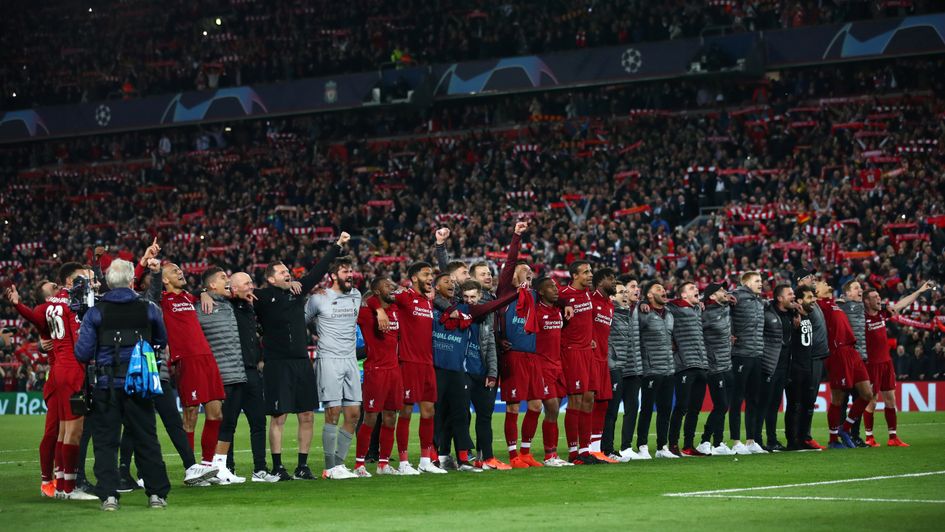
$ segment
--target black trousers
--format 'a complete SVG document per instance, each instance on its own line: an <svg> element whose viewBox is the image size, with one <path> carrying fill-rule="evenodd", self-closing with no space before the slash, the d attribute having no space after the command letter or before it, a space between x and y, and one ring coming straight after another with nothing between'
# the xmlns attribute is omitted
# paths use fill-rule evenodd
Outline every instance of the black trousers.
<svg viewBox="0 0 945 532"><path fill-rule="evenodd" d="M77 480L86 480L87 478L85 466L88 449L94 430L95 417L94 419L95 412L93 411L84 417L83 428L83 433L80 442L80 447L77 468Z"/></svg>
<svg viewBox="0 0 945 532"><path fill-rule="evenodd" d="M161 381L163 394L153 399L154 409L158 414L170 439L181 459L185 470L195 464L194 452L191 448L182 424L182 419L178 409L176 391L171 385L169 381ZM130 470L131 459L135 444L129 433L125 430L121 436L119 465L122 470Z"/></svg>
<svg viewBox="0 0 945 532"><path fill-rule="evenodd" d="M759 406L759 397L762 378L760 362L759 358L739 357L732 357L734 381L730 403L729 416L730 437L734 440L741 440L741 426L742 404L745 403L745 421L746 437L751 440L755 437L757 430L755 423Z"/></svg>
<svg viewBox="0 0 945 532"><path fill-rule="evenodd" d="M672 445L678 445L680 433L685 417L684 438L684 448L693 447L695 431L706 390L706 370L694 368L689 368L675 374L675 405L672 412L670 424L669 440Z"/></svg>
<svg viewBox="0 0 945 532"><path fill-rule="evenodd" d="M731 369L723 372L711 373L707 375L707 382L710 395L713 403L713 407L706 421L701 441L706 442L712 441L714 446L721 445L724 441L724 425L725 415L729 412L731 389L734 383L734 376Z"/></svg>
<svg viewBox="0 0 945 532"><path fill-rule="evenodd" d="M448 370L436 368L437 386L438 393L435 416L435 425L436 445L440 455L450 455L450 444L453 443L457 451L473 449L473 443L469 433L468 412L470 401L469 388L465 372Z"/></svg>
<svg viewBox="0 0 945 532"><path fill-rule="evenodd" d="M640 403L639 399L642 377L638 376L632 376L624 377L619 370L611 370L611 381L613 385L613 397L609 404L605 419L605 425L601 443L602 452L607 455L615 451L614 445L615 427L621 401L623 402L624 411L621 438L620 450L629 449L632 445Z"/></svg>
<svg viewBox="0 0 945 532"><path fill-rule="evenodd" d="M262 376L256 367L246 366L247 382L240 385L231 385L225 387L227 395L222 408L223 419L219 437L220 441L228 441L232 443L240 412L244 414L249 424L250 432L250 442L253 458L253 471L268 470L266 459L266 439L267 435L266 414L264 396L264 385ZM228 453L227 466L231 471L235 471L234 453L234 446L231 445ZM231 386L235 386L239 388L231 391ZM232 426L228 428L228 421L232 421Z"/></svg>
<svg viewBox="0 0 945 532"><path fill-rule="evenodd" d="M97 494L103 501L109 496L119 497L117 490L119 482L118 455L123 426L134 445L135 463L140 476L144 479L146 493L166 498L170 490L170 485L156 432L154 404L151 400L127 395L120 389L113 391L98 388L95 392L97 422L95 424L93 439L95 461L94 470L97 481Z"/></svg>
<svg viewBox="0 0 945 532"><path fill-rule="evenodd" d="M807 369L802 369L795 367L789 369L786 388L787 404L785 415L785 429L788 446L796 445L811 438L811 424L823 370L823 359L816 359L811 361L811 366Z"/></svg>
<svg viewBox="0 0 945 532"><path fill-rule="evenodd" d="M674 375L655 376L643 377L642 382L641 404L637 432L637 442L638 446L648 445L648 434L654 407L657 411L656 427L657 431L657 448L661 449L667 443L670 420L671 416L675 381Z"/></svg>
<svg viewBox="0 0 945 532"><path fill-rule="evenodd" d="M476 448L482 460L487 460L494 457L492 420L494 411L497 389L485 387L485 376L467 373L467 383L471 403L475 411L476 418L475 422Z"/></svg>
<svg viewBox="0 0 945 532"><path fill-rule="evenodd" d="M778 413L787 380L788 367L785 365L777 367L774 373L770 375L764 374L761 387L760 402L756 424L756 433L753 438L761 443L762 431L762 426L764 426L767 445L772 445L778 441L777 434L777 423Z"/></svg>

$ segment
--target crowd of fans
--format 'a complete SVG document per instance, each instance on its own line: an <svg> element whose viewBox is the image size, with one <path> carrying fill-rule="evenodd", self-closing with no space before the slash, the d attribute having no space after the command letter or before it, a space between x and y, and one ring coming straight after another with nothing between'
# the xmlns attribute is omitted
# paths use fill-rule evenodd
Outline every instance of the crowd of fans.
<svg viewBox="0 0 945 532"><path fill-rule="evenodd" d="M722 33L792 27L940 11L943 4L930 0L677 0L658 2L614 0L488 2L460 0L382 2L363 0L339 3L323 0L299 0L292 2L267 2L263 0L163 0L51 2L38 6L17 0L8 5L0 29L0 80L2 109L134 97L165 92L253 84L333 74L368 71L381 67L471 60Z"/></svg>
<svg viewBox="0 0 945 532"><path fill-rule="evenodd" d="M486 258L501 264L502 252L513 220L528 216L535 225L525 250L541 272L559 277L570 262L582 257L643 279L660 278L670 291L685 279L703 286L751 270L761 270L770 288L800 267L816 270L836 287L853 277L878 288L892 302L929 279L945 281L945 136L943 132L945 75L942 61L925 58L893 64L876 63L774 73L764 82L664 83L499 99L502 104L434 107L441 132L419 134L429 116L404 129L413 135L378 138L369 126L343 136L344 126L363 120L359 113L244 123L228 131L183 130L31 145L2 151L2 201L2 278L32 288L63 259L106 265L114 256L135 260L156 235L166 255L181 264L194 287L200 272L212 263L260 277L265 264L279 257L293 269L310 265L327 241L342 230L350 232L360 283L383 271L402 281L408 261L432 258L435 227L451 226L450 256L467 260ZM945 370L945 345L935 307L944 299L940 291L914 305L892 333L897 371L903 379L941 379ZM19 330L11 346L28 341L29 331ZM15 319L14 309L3 306L0 317ZM61 164L25 169L58 160Z"/></svg>

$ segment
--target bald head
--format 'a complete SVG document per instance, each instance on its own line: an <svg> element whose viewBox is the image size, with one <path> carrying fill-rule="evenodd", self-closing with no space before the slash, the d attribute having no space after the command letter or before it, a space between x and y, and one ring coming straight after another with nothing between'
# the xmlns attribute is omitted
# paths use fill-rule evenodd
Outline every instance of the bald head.
<svg viewBox="0 0 945 532"><path fill-rule="evenodd" d="M186 284L186 279L182 271L178 265L171 263L165 263L162 267L162 281L166 290L173 292L180 292Z"/></svg>
<svg viewBox="0 0 945 532"><path fill-rule="evenodd" d="M253 280L246 272L235 272L230 278L230 289L233 296L234 297L250 301L255 287Z"/></svg>

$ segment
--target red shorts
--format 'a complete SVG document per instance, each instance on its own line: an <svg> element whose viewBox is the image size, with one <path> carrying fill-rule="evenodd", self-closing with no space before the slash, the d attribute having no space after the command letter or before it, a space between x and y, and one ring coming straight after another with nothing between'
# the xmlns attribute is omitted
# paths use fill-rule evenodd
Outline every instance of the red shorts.
<svg viewBox="0 0 945 532"><path fill-rule="evenodd" d="M853 346L845 346L839 348L827 358L827 363L828 375L831 389L841 389L845 390L852 389L856 383L865 381L870 382L870 377L866 366Z"/></svg>
<svg viewBox="0 0 945 532"><path fill-rule="evenodd" d="M82 416L73 415L70 401L72 396L83 389L85 376L84 372L72 370L63 371L57 369L57 380L51 395L47 400L47 410L55 409L59 420L62 421L69 421L78 419Z"/></svg>
<svg viewBox="0 0 945 532"><path fill-rule="evenodd" d="M592 369L593 371L591 383L592 387L591 389L596 392L595 397L596 401L610 400L613 396L613 392L608 361L606 359L602 360L594 359L592 362Z"/></svg>
<svg viewBox="0 0 945 532"><path fill-rule="evenodd" d="M544 399L563 398L568 395L565 383L563 370L559 364L555 364L545 361L543 365L543 378L545 385L545 389L546 393Z"/></svg>
<svg viewBox="0 0 945 532"><path fill-rule="evenodd" d="M364 369L364 381L362 385L363 404L365 412L397 411L403 407L404 391L402 375L399 367L387 369Z"/></svg>
<svg viewBox="0 0 945 532"><path fill-rule="evenodd" d="M178 393L181 404L186 407L192 407L218 400L224 400L226 395L216 361L210 354L179 359L176 363Z"/></svg>
<svg viewBox="0 0 945 532"><path fill-rule="evenodd" d="M505 402L516 403L523 400L540 400L545 397L542 360L534 354L510 351L505 358L501 374L501 399Z"/></svg>
<svg viewBox="0 0 945 532"><path fill-rule="evenodd" d="M896 391L896 378L894 366L891 359L883 362L866 364L870 380L873 386L873 390L874 394L884 391Z"/></svg>
<svg viewBox="0 0 945 532"><path fill-rule="evenodd" d="M593 366L594 353L594 349L578 350L563 348L561 353L563 371L568 395L577 395L591 390L591 378Z"/></svg>
<svg viewBox="0 0 945 532"><path fill-rule="evenodd" d="M401 362L400 367L404 392L403 399L403 404L413 404L419 402L437 402L437 383L435 370L432 364L423 364L407 362Z"/></svg>

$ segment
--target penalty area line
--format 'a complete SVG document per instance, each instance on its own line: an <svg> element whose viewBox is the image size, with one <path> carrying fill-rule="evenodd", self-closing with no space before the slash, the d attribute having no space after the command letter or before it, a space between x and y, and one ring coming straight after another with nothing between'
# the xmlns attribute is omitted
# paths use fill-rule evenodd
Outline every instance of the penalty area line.
<svg viewBox="0 0 945 532"><path fill-rule="evenodd" d="M945 471L932 471L926 472L868 477L814 482L764 486L688 492L679 492L662 494L665 496L672 497L716 496L719 495L743 492L817 486L870 481L904 478L911 478L945 474Z"/></svg>
<svg viewBox="0 0 945 532"><path fill-rule="evenodd" d="M869 502L892 503L920 503L945 504L945 500L913 499L866 498L850 497L830 497L808 496L778 496L774 495L766 496L762 496L723 494L704 494L702 495L693 495L693 497L700 498L748 499L759 500L783 500L806 501L828 501L851 502Z"/></svg>

